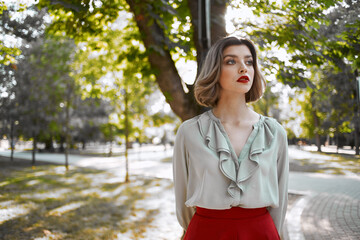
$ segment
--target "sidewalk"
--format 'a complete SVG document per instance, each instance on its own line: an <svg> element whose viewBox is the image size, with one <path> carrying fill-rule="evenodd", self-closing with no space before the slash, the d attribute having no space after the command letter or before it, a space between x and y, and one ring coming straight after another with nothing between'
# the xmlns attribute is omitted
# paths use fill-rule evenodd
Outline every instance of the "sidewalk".
<svg viewBox="0 0 360 240"><path fill-rule="evenodd" d="M289 187L289 193L297 194L301 195L289 210L287 214L287 218L286 223L288 234L284 239L297 240L305 240L351 239L360 239L360 177L323 174L319 173L306 173L290 172Z"/></svg>
<svg viewBox="0 0 360 240"><path fill-rule="evenodd" d="M322 240L335 239L339 240L344 239L351 240L360 239L360 174L345 171L346 175L340 175L317 173L295 172L291 171L289 178L289 193L299 196L296 200L290 207L287 213L285 234L284 239L289 240ZM328 161L330 157L289 147L290 163L298 160L296 159L309 158L316 159L320 162Z"/></svg>

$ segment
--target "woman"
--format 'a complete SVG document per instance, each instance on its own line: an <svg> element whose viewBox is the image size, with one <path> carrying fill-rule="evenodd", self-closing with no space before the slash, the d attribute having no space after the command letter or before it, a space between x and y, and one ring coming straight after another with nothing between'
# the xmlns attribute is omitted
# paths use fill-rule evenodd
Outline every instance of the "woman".
<svg viewBox="0 0 360 240"><path fill-rule="evenodd" d="M234 37L228 37L220 40L211 47L204 62L203 67L195 83L195 97L198 103L211 109L202 114L184 122L180 127L177 133L174 149L173 164L177 219L186 232L184 239L279 239L287 207L288 164L286 132L276 120L260 115L249 108L246 103L258 100L262 96L265 85L265 81L258 68L256 50L251 41Z"/></svg>

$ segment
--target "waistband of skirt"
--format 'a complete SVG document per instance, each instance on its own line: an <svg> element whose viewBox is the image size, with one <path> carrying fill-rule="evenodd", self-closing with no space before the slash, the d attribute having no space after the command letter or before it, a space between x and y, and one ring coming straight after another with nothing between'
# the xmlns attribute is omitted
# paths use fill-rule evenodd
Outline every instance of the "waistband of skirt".
<svg viewBox="0 0 360 240"><path fill-rule="evenodd" d="M229 209L217 210L219 209L210 209L198 207L196 207L196 214L197 214L204 217L211 218L232 219L241 219L257 217L264 215L268 213L268 211L266 207L262 208L249 208L233 207Z"/></svg>

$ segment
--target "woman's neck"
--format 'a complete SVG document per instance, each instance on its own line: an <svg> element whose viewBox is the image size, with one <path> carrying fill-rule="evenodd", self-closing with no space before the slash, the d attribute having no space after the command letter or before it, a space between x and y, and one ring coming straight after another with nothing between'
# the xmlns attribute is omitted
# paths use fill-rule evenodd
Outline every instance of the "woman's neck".
<svg viewBox="0 0 360 240"><path fill-rule="evenodd" d="M215 116L221 120L223 122L237 124L244 119L245 121L250 120L253 118L255 113L247 107L246 103L245 96L239 96L234 98L233 96L228 98L224 96L222 96L219 100L217 106L213 108L213 112Z"/></svg>

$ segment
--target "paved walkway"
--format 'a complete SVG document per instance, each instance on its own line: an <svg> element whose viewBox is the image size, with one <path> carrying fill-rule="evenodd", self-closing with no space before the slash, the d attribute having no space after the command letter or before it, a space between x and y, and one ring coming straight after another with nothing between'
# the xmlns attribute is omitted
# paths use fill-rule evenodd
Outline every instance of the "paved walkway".
<svg viewBox="0 0 360 240"><path fill-rule="evenodd" d="M330 239L343 240L360 239L360 175L354 174L347 176L316 173L290 172L289 187L289 192L299 196L288 211L287 215L284 240L326 240ZM167 151L147 152L132 155L132 172L138 174L156 174L156 177L167 178L171 178L171 163L157 160L171 156L171 149ZM71 156L70 160L70 164L87 167L92 166L96 163L102 162L101 166L96 166L108 170L123 169L124 162L119 163L119 157L109 158L104 158L100 162L98 157L93 158L89 157ZM312 153L290 148L289 151L290 159L293 155L293 162L296 157L302 158ZM38 154L37 158L42 160L51 159L63 163L63 155L54 155L50 158L47 154ZM31 157L31 153L17 153L16 157L20 157L25 159ZM0 155L8 155L3 152L0 151Z"/></svg>
<svg viewBox="0 0 360 240"><path fill-rule="evenodd" d="M310 173L290 172L289 187L289 192L295 194L301 195L287 213L287 228L288 236L285 236L285 239L296 240L325 240L334 239L341 240L360 239L360 176L351 176L333 175L317 173Z"/></svg>

